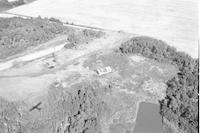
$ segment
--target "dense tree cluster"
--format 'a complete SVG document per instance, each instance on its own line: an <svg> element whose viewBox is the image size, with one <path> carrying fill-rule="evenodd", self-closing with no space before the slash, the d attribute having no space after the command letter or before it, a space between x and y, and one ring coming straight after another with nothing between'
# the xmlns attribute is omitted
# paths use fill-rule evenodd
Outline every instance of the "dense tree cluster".
<svg viewBox="0 0 200 133"><path fill-rule="evenodd" d="M169 61L172 57L173 59L172 55L173 57L175 52L176 54L176 49L173 47L168 46L166 43L160 40L159 40L144 36L139 36L141 37L136 37L123 43L120 48L119 48L122 53L130 54L134 54L135 53L140 54L146 57L154 59L161 62L162 61Z"/></svg>
<svg viewBox="0 0 200 133"><path fill-rule="evenodd" d="M88 30L87 32L84 30L80 30L65 26L59 21L56 19L50 18L52 19L42 19L41 17L28 19L14 17L12 18L0 18L0 58L4 58L8 57L25 50L27 48L31 46L35 46L39 44L47 41L59 35L64 34L69 36L67 40L74 42L80 42L83 40L87 40L93 38L99 37L103 34L100 32L93 32Z"/></svg>
<svg viewBox="0 0 200 133"><path fill-rule="evenodd" d="M19 0L11 2L10 2L7 0L0 0L0 11L6 10L20 5L25 4L24 0Z"/></svg>
<svg viewBox="0 0 200 133"><path fill-rule="evenodd" d="M0 3L0 11L1 11L14 7L6 0L1 0Z"/></svg>
<svg viewBox="0 0 200 133"><path fill-rule="evenodd" d="M198 82L199 74L199 65L198 59L193 59L188 55L182 52L177 52L176 49L168 45L164 42L160 40L155 39L148 37L143 36L141 37L136 37L128 41L123 43L119 49L121 53L132 54L140 54L146 57L154 59L160 62L168 62L176 65L179 71L175 77L167 81L167 85L166 96L160 103L160 114L165 118L174 123L182 130L188 133L198 133L198 114L199 110L198 109L198 96L199 80Z"/></svg>
<svg viewBox="0 0 200 133"><path fill-rule="evenodd" d="M15 18L0 18L0 56L1 58L10 56L20 52L24 50L28 47L38 45L36 44L42 43L53 38L56 35L66 31L66 30L61 24L57 23L49 23L49 21L44 19L41 19L40 17L33 19L25 19L19 18L13 17Z"/></svg>
<svg viewBox="0 0 200 133"><path fill-rule="evenodd" d="M68 124L65 129L64 132L69 133L101 133L100 118L101 114L104 110L104 104L100 99L95 91L92 86L90 86L86 85L88 86L83 86L80 88L75 90L75 91L68 100L69 104L69 108L68 119Z"/></svg>

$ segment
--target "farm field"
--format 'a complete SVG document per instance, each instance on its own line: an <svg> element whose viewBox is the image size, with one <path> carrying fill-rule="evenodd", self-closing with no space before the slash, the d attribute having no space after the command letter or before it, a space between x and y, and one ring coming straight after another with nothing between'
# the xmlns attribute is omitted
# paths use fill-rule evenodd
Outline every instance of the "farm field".
<svg viewBox="0 0 200 133"><path fill-rule="evenodd" d="M197 57L198 53L198 6L197 8L198 2L197 0L180 0L176 1L170 0L124 0L123 1L119 0L105 1L107 0L84 0L80 1L76 0L38 0L29 4L18 7L8 11L8 12L13 13L24 15L38 17L36 16L49 17L53 17L72 23L90 26L93 26L106 29L117 30L123 30L127 32L143 35L146 35L160 39L167 42L170 45L176 47L179 51L184 51L194 57Z"/></svg>

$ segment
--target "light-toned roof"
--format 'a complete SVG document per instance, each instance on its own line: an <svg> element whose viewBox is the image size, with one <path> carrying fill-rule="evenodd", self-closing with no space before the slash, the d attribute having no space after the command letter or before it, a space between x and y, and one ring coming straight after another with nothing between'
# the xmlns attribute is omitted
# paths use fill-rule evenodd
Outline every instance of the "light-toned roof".
<svg viewBox="0 0 200 133"><path fill-rule="evenodd" d="M108 67L105 67L97 69L97 71L98 75L102 75L112 72L112 68L110 66L106 66Z"/></svg>

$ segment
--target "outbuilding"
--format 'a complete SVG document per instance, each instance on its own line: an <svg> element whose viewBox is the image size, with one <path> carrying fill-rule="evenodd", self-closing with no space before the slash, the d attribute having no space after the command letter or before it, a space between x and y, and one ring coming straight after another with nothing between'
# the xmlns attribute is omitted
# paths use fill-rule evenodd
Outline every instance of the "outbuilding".
<svg viewBox="0 0 200 133"><path fill-rule="evenodd" d="M96 70L98 75L101 75L99 76L110 73L111 71L112 73L112 68L109 66L101 68L100 68Z"/></svg>

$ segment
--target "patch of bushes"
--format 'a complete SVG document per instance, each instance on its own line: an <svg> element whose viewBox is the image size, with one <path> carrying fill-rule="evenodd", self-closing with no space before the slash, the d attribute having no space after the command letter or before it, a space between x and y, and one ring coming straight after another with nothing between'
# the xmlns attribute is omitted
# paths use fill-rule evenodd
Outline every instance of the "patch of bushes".
<svg viewBox="0 0 200 133"><path fill-rule="evenodd" d="M168 62L174 65L176 65L179 71L175 77L167 81L166 97L160 102L160 114L166 118L170 121L174 123L182 130L188 133L198 133L198 120L199 122L198 114L199 110L198 109L198 96L199 80L198 82L199 74L199 64L198 59L193 59L188 55L182 52L177 52L176 49L168 45L163 41L148 37L142 36L140 37L136 37L122 44L119 49L120 52L126 54L140 54L143 56L156 60L160 62Z"/></svg>
<svg viewBox="0 0 200 133"><path fill-rule="evenodd" d="M50 21L58 23L62 23L60 20L52 17L48 19L50 20Z"/></svg>
<svg viewBox="0 0 200 133"><path fill-rule="evenodd" d="M99 38L104 35L104 33L100 31L99 32L86 29L83 29L82 32L77 32L74 34L69 34L69 36L68 41L71 42L76 45L76 44L80 43L84 43L84 42L86 43L90 41L90 40L95 38Z"/></svg>

